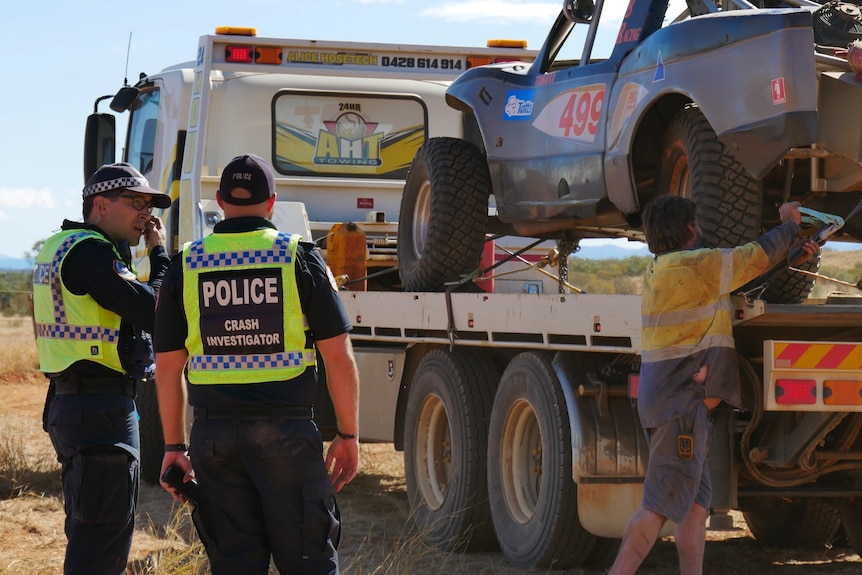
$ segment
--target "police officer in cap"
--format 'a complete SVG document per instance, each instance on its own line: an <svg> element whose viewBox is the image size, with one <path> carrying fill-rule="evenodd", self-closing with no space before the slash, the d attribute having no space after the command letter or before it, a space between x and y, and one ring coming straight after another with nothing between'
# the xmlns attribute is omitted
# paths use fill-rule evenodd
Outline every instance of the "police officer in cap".
<svg viewBox="0 0 862 575"><path fill-rule="evenodd" d="M158 397L166 444L162 472L175 465L185 472L184 481L197 480L193 519L214 574L267 573L271 558L281 574L338 574L337 548L341 522L333 493L355 478L359 463L358 426L358 375L348 334L351 327L325 263L311 243L301 242L298 235L279 232L270 220L277 196L271 167L257 155L242 155L231 160L222 173L217 199L226 216L210 236L190 244L172 261L157 303L155 335ZM312 418L317 384L316 353L321 355L339 430L324 458L322 437ZM188 447L185 442L185 376L194 419ZM163 480L162 485L179 501L186 498Z"/></svg>
<svg viewBox="0 0 862 575"><path fill-rule="evenodd" d="M125 574L134 529L139 480L140 443L135 398L137 386L145 383L154 373L152 342L147 332L153 332L156 294L169 262L165 248L166 234L160 219L151 215L152 207L169 208L170 196L151 188L142 174L126 162L102 166L88 180L83 190L83 224L65 220L60 231L46 240L37 257L33 275L34 314L40 368L50 380L42 422L60 461L66 514L65 529L67 540L64 574ZM131 264L130 246L138 245L142 237L149 249L150 276L147 284L139 280Z"/></svg>

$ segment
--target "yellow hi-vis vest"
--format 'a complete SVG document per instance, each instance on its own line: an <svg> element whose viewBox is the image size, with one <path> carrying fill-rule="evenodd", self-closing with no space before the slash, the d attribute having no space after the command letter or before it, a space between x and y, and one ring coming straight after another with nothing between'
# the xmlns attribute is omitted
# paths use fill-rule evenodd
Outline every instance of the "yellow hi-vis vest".
<svg viewBox="0 0 862 575"><path fill-rule="evenodd" d="M683 358L711 348L735 348L732 324L733 306L729 295L731 291L756 278L770 268L772 263L763 248L756 241L735 248L682 250L663 254L649 263L644 278L644 297L642 301L642 361L649 362Z"/></svg>
<svg viewBox="0 0 862 575"><path fill-rule="evenodd" d="M61 279L61 270L64 259L74 245L86 239L95 238L107 242L105 237L93 231L80 229L63 231L54 235L47 240L37 257L32 276L34 309L38 355L41 371L48 373L60 373L76 361L88 360L125 374L119 357L118 346L121 318L118 314L102 307L88 294L76 295L67 290ZM122 262L122 256L114 249L117 259Z"/></svg>
<svg viewBox="0 0 862 575"><path fill-rule="evenodd" d="M226 234L214 234L190 244L183 250L183 300L189 329L186 344L189 354L188 381L193 384L245 384L287 380L301 375L307 367L315 365L315 351L306 347L306 319L303 315L295 277L295 259L300 236L268 229Z"/></svg>

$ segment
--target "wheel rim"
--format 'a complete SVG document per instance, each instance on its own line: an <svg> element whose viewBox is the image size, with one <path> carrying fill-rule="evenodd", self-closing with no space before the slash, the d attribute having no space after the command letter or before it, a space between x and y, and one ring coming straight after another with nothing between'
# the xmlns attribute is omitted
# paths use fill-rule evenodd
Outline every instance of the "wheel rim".
<svg viewBox="0 0 862 575"><path fill-rule="evenodd" d="M421 496L430 510L437 510L443 505L448 488L451 471L451 440L446 410L443 402L439 396L431 395L425 401L422 406L418 423L414 457L418 487Z"/></svg>
<svg viewBox="0 0 862 575"><path fill-rule="evenodd" d="M536 510L541 492L542 464L542 437L535 411L528 402L521 400L512 406L505 423L502 436L501 481L503 500L512 517L522 524L527 523L533 516Z"/></svg>
<svg viewBox="0 0 862 575"><path fill-rule="evenodd" d="M431 219L431 183L426 179L421 185L418 191L415 204L412 230L414 255L417 259L421 259L424 253Z"/></svg>
<svg viewBox="0 0 862 575"><path fill-rule="evenodd" d="M683 156L678 159L673 168L672 177L671 175L669 194L676 195L686 198L691 198L691 181L688 160Z"/></svg>

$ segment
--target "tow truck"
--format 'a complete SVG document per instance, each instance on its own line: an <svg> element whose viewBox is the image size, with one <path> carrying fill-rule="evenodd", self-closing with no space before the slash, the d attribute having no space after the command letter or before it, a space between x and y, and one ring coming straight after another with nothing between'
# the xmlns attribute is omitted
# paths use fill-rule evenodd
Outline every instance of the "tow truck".
<svg viewBox="0 0 862 575"><path fill-rule="evenodd" d="M201 36L196 61L147 76L118 92L110 107L131 112L124 156L176 199L165 215L173 235L172 249L208 233L221 216L213 200L221 168L235 154L252 151L269 159L277 171L277 224L319 241L325 250L332 224L351 222L365 234L367 281L339 292L354 327L351 336L361 375L360 430L364 441L390 442L403 453L412 518L430 543L451 550L499 549L516 566L557 569L603 565L612 560L624 527L639 504L648 452L636 410L641 341L640 295L582 293L567 282L568 256L583 237L640 237L639 209L657 193L677 193L694 198L714 241L743 242L774 224L775 202L798 198L806 208L846 219L829 240L855 239L862 220L846 217L862 196L860 132L831 128L862 123L856 44L826 48L815 44L816 17L828 6L801 1L763 5L690 1L680 19L665 18L666 0L630 0L606 60L592 56L606 2L567 0L539 52L507 47L463 49L278 40L233 33ZM832 543L840 534L862 552L862 311L858 296L834 295L816 302L807 298L811 280L807 275L800 289L792 278L772 298L735 296L734 330L744 391L743 410L718 409L709 464L714 491L709 525L727 528L730 510L741 510L758 542L789 547ZM493 249L506 236L558 242L559 280L498 282L476 287L505 251ZM114 157L113 115L95 112L87 124L85 175ZM394 153L368 154L367 137L383 132ZM332 429L326 396L315 407L322 430ZM389 111L398 109L413 121L383 122ZM570 40L579 42L574 59L560 58Z"/></svg>

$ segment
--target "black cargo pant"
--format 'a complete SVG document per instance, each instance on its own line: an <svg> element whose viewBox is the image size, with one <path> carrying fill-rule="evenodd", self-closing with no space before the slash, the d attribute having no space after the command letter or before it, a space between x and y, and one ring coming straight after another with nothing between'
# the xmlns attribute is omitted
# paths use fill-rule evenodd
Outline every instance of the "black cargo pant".
<svg viewBox="0 0 862 575"><path fill-rule="evenodd" d="M64 574L116 575L125 574L134 529L139 487L139 458L140 442L137 413L134 400L129 394L58 395L49 400L46 415L47 430L60 462L66 515L65 528L67 543L64 567Z"/></svg>
<svg viewBox="0 0 862 575"><path fill-rule="evenodd" d="M199 485L193 521L206 550L213 575L267 574L271 558L280 573L294 575L335 575L339 572L336 548L340 534L340 522L333 492L324 464L322 439L313 421L280 417L246 418L240 416L208 418L200 415L202 410L197 409L191 434L189 454Z"/></svg>

